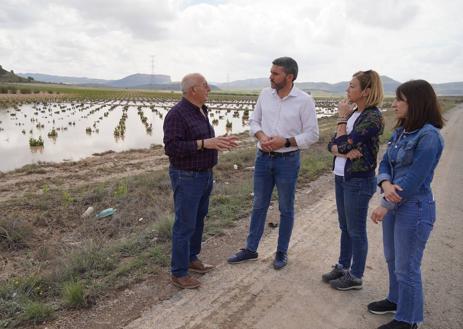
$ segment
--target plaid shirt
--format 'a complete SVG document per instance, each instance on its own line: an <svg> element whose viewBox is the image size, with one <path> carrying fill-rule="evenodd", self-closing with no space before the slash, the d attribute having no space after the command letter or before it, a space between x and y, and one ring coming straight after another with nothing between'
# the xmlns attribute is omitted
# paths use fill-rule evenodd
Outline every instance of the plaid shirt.
<svg viewBox="0 0 463 329"><path fill-rule="evenodd" d="M200 171L210 169L217 164L218 156L217 150L208 149L198 150L196 141L215 137L214 129L209 122L207 108L204 104L202 108L207 117L204 117L201 113L199 108L191 103L186 98L182 98L182 100L173 107L166 115L163 126L164 136L165 154L168 155L172 167L176 169L185 170Z"/></svg>

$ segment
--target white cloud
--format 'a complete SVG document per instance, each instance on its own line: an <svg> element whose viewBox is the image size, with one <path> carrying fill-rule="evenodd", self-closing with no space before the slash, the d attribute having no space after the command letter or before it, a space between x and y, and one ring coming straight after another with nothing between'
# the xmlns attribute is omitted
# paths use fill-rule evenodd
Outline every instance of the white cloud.
<svg viewBox="0 0 463 329"><path fill-rule="evenodd" d="M112 0L35 0L1 0L0 5L0 64L7 69L13 69L17 72L32 72L114 79L138 72L151 73L151 55L155 55L155 72L171 75L174 80L179 80L186 72L201 71L211 82L268 76L271 61L276 57L286 55L294 57L300 65L299 81L322 81L335 82L348 79L356 70L372 68L397 80L404 81L417 76L436 82L463 80L463 24L461 18L463 2L455 0L414 0L410 1L384 0L376 2L365 0L295 0L284 2L280 0Z"/></svg>

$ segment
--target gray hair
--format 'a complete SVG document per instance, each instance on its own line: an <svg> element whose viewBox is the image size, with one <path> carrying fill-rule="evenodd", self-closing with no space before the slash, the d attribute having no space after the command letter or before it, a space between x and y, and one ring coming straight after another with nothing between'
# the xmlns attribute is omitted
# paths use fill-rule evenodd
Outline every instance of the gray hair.
<svg viewBox="0 0 463 329"><path fill-rule="evenodd" d="M293 77L293 81L296 80L298 73L298 67L297 63L293 58L289 57L281 57L276 59L271 63L274 65L283 67L284 70L286 74L292 74L294 78Z"/></svg>
<svg viewBox="0 0 463 329"><path fill-rule="evenodd" d="M198 84L198 80L202 79L200 78L204 79L204 78L201 74L197 73L191 73L184 76L181 82L182 93L185 94L189 91L188 90Z"/></svg>

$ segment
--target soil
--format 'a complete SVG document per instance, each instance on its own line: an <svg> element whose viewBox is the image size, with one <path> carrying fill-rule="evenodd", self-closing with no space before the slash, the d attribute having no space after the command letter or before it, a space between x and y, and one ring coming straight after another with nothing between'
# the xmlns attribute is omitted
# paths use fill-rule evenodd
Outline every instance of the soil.
<svg viewBox="0 0 463 329"><path fill-rule="evenodd" d="M179 290L169 284L169 272L152 273L138 283L122 290L109 293L90 309L67 312L54 321L43 324L38 328L125 328L129 329L158 328L224 328L374 328L391 320L391 315L375 316L366 312L366 305L371 301L385 298L387 291L387 270L382 251L381 226L368 222L369 251L363 289L359 291L338 292L321 281L321 274L329 270L338 257L339 239L332 174L328 174L305 186L300 186L297 192L296 209L296 221L290 246L288 266L277 272L271 267L279 229L267 227L265 236L260 244L258 261L231 266L226 263L226 258L243 246L247 233L248 219L244 218L223 235L211 238L204 242L201 259L216 266L216 270L199 278L203 285L197 290ZM443 130L446 147L435 175L433 186L438 207L438 217L424 256L422 269L425 294L425 321L419 328L463 328L463 220L463 205L461 201L463 181L463 132L460 128L463 124L463 104L448 113L447 125ZM68 184L73 186L144 172L167 165L167 160L160 149L105 154L74 163L52 164L1 175L0 201L9 200L19 193L37 193L44 184ZM278 207L273 205L268 214L269 222L278 223ZM376 195L371 203L371 210L379 202Z"/></svg>

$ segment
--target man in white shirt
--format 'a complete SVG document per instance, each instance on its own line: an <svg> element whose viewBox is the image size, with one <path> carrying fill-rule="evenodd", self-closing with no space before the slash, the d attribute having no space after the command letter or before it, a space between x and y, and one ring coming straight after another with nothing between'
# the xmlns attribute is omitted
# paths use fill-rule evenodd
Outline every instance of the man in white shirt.
<svg viewBox="0 0 463 329"><path fill-rule="evenodd" d="M264 230L267 212L271 199L274 186L276 185L278 193L280 216L279 236L277 249L273 265L275 269L280 269L287 265L287 252L294 221L294 204L296 184L300 165L300 154L299 149L306 149L312 144L318 141L319 133L314 101L311 96L294 86L294 81L297 77L298 71L297 63L290 57L276 58L272 63L270 78L271 88L263 89L258 99L250 121L250 134L258 139L254 176L254 196L250 227L246 247L228 259L229 264L234 264L257 259L258 255L257 248Z"/></svg>

